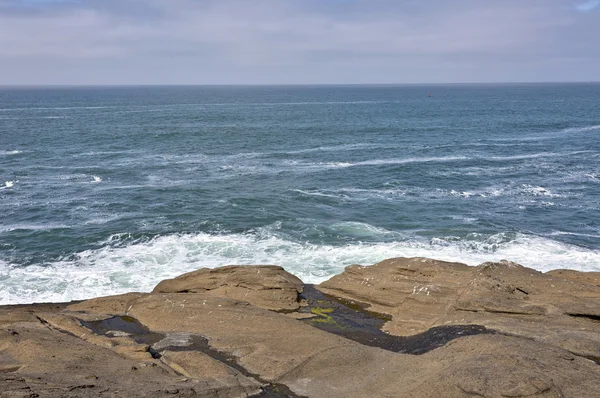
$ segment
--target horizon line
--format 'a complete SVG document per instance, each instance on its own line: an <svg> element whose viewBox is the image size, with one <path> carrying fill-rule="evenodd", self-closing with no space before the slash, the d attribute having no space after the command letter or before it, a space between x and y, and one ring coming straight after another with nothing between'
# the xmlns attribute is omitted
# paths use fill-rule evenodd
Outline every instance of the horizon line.
<svg viewBox="0 0 600 398"><path fill-rule="evenodd" d="M428 85L437 86L464 85L531 85L554 84L599 84L600 80L594 80L590 81L518 81L496 82L427 82L405 83L223 83L219 84L203 83L195 83L191 84L181 83L176 84L160 83L124 84L24 84L0 84L0 88L73 88L130 87L262 87L291 87L314 86L419 86Z"/></svg>

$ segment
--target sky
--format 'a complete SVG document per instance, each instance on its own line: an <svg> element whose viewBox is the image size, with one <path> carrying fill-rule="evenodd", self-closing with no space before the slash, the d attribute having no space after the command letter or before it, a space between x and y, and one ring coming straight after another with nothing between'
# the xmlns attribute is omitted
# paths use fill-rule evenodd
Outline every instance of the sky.
<svg viewBox="0 0 600 398"><path fill-rule="evenodd" d="M230 0L0 0L0 85L245 84L343 84L600 81L600 0Z"/></svg>

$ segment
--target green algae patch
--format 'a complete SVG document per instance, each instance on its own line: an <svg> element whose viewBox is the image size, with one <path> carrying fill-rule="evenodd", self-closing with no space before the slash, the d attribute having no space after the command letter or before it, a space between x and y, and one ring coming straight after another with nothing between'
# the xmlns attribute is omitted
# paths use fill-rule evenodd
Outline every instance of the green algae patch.
<svg viewBox="0 0 600 398"><path fill-rule="evenodd" d="M322 316L326 316L325 317L334 312L334 309L332 308L323 308L317 307L315 308L311 308L311 312L316 315Z"/></svg>
<svg viewBox="0 0 600 398"><path fill-rule="evenodd" d="M310 308L310 312L319 317L315 318L309 319L309 322L314 323L329 324L336 327L343 328L343 326L336 321L331 314L333 314L335 310L334 308L312 307L314 308Z"/></svg>

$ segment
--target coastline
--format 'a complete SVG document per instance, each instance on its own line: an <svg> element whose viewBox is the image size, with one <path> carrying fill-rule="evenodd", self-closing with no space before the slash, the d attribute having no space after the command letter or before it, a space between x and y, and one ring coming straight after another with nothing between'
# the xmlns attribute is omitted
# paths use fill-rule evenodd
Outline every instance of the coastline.
<svg viewBox="0 0 600 398"><path fill-rule="evenodd" d="M537 396L592 397L600 388L600 274L560 270L543 273L510 262L486 263L476 267L422 258L390 259L368 267L353 266L320 285L308 285L278 266L234 266L198 270L158 284L152 293L132 293L77 302L0 306L0 383L3 397L32 396L50 397L149 396L287 397L410 396Z"/></svg>

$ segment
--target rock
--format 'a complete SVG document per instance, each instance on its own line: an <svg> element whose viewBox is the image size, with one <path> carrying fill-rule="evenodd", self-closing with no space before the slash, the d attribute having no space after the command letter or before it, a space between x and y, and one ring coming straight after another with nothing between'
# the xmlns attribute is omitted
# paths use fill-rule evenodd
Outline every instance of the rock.
<svg viewBox="0 0 600 398"><path fill-rule="evenodd" d="M336 348L319 353L286 375L281 381L293 388L297 393L311 397L362 397L366 396L381 397L470 397L474 396L489 397L593 397L600 383L592 377L598 370L598 366L587 360L570 356L560 349L514 337L494 335L480 335L458 339L442 348L421 356L407 356L359 347Z"/></svg>
<svg viewBox="0 0 600 398"><path fill-rule="evenodd" d="M188 274L180 282L176 279L159 284L152 294L132 294L94 299L69 305L0 307L0 397L34 396L47 397L246 397L278 391L276 396L329 398L346 397L475 397L596 397L600 387L600 365L580 356L598 349L598 327L595 318L598 287L539 273L509 262L489 263L476 267L423 259L394 259L369 267L353 266L318 289L393 316L385 328L398 334L413 334L436 325L481 324L515 335L485 334L459 337L422 351L423 355L408 355L354 342L351 321L345 338L312 327L304 314L279 313L268 309L295 309L302 283L277 267L233 267ZM321 311L333 319L335 307ZM276 295L261 294L269 290L282 290ZM358 310L351 306L343 316ZM235 298L244 291L243 301ZM365 333L357 327L355 334ZM257 275L269 275L263 280Z"/></svg>
<svg viewBox="0 0 600 398"><path fill-rule="evenodd" d="M137 368L134 378L131 369L139 362L123 358L109 349L94 345L69 334L53 330L39 322L14 324L13 329L17 330L21 337L19 341L11 340L0 352L0 357L9 357L23 365L20 369L10 374L11 378L7 379L6 374L0 373L0 391L6 396L18 396L14 394L26 391L32 396L49 397L99 397L102 391L108 392L119 392L114 396L151 396L163 388L188 388L185 384L176 381L174 377L158 366L149 366ZM0 330L0 347L9 335Z"/></svg>
<svg viewBox="0 0 600 398"><path fill-rule="evenodd" d="M282 268L278 266L227 266L222 268L212 269L203 269L185 274L173 279L163 281L156 286L152 293L202 293L207 292L215 295L229 297L236 300L245 301L262 308L273 310L297 310L300 306L299 293L301 293L303 284L298 278L288 273Z"/></svg>
<svg viewBox="0 0 600 398"><path fill-rule="evenodd" d="M426 361L438 362L441 369L427 376L428 383L421 385L418 393L422 396L462 397L467 396L498 397L568 397L593 396L596 382L588 377L579 377L580 371L594 373L598 366L590 361L570 355L561 349L515 337L494 335L479 335L453 341L444 347L430 352L421 357ZM572 383L577 378L580 382Z"/></svg>
<svg viewBox="0 0 600 398"><path fill-rule="evenodd" d="M206 379L206 375L211 375L212 379L206 382L213 390L218 391L224 396L241 396L254 395L260 393L263 384L253 378L247 377L239 372L223 363L212 358L206 354L196 351L181 352L171 351L165 351L162 355L161 360L169 366L188 378L196 380ZM226 390L222 388L223 384L228 386Z"/></svg>
<svg viewBox="0 0 600 398"><path fill-rule="evenodd" d="M95 298L78 303L72 304L67 307L68 311L75 312L83 312L87 314L118 315L123 314L127 314L127 312L132 303L138 300L138 299L147 295L143 293L128 293L128 294L106 297Z"/></svg>
<svg viewBox="0 0 600 398"><path fill-rule="evenodd" d="M318 289L327 294L365 304L373 311L391 315L393 319L384 326L384 330L392 334L404 336L421 333L434 326L467 324L480 325L503 332L522 336L553 344L587 357L600 359L600 287L551 276L510 262L486 263L476 267L421 258L398 258L384 261L369 267L350 266L341 274L319 285Z"/></svg>
<svg viewBox="0 0 600 398"><path fill-rule="evenodd" d="M265 380L274 381L314 354L332 347L353 344L353 342L319 330L286 316L225 297L216 296L212 293L180 294L154 294L139 300L128 313L152 330L164 333L181 332L202 336L208 339L212 348L226 353L236 358L238 363L252 373L261 375Z"/></svg>
<svg viewBox="0 0 600 398"><path fill-rule="evenodd" d="M551 270L545 274L557 278L564 279L580 283L598 286L600 286L600 272L579 272L579 271L560 269L562 270Z"/></svg>

